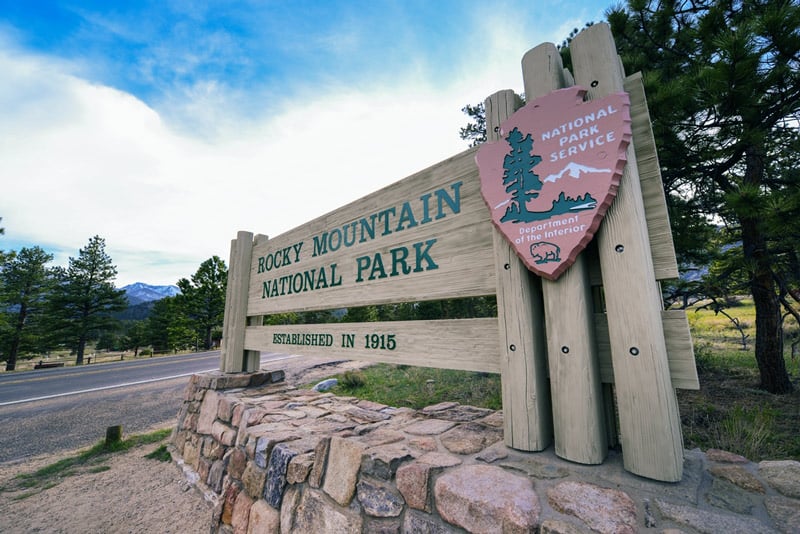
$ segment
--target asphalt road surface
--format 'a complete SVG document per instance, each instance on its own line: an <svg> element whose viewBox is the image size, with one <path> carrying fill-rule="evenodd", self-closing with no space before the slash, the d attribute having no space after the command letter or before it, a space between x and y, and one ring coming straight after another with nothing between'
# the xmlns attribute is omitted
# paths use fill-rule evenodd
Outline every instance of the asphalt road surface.
<svg viewBox="0 0 800 534"><path fill-rule="evenodd" d="M104 438L107 426L122 425L124 434L139 433L167 425L174 421L181 403L183 391L191 374L219 368L219 351L205 353L134 360L66 368L45 369L0 375L0 465L54 452L90 446ZM262 353L262 366L267 366L274 360L278 369L281 361L299 357L272 353Z"/></svg>

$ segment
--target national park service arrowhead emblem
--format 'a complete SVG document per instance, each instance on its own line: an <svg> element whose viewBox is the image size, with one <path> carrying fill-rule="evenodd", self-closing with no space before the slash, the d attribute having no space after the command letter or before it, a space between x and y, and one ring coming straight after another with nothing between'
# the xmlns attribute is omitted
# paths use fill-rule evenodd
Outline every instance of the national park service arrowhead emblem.
<svg viewBox="0 0 800 534"><path fill-rule="evenodd" d="M627 93L615 93L598 100L583 101L586 89L575 86L552 92L527 104L500 125L500 141L482 144L475 157L479 168L482 195L491 213L491 219L530 270L550 280L556 280L575 260L592 239L617 192L626 160L626 151L631 139L630 103Z"/></svg>

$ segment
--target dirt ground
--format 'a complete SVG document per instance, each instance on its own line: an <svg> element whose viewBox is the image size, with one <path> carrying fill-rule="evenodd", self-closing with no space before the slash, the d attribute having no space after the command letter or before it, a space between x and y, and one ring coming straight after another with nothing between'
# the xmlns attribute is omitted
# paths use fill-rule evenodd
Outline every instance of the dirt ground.
<svg viewBox="0 0 800 534"><path fill-rule="evenodd" d="M213 508L200 491L188 483L180 467L174 462L165 462L144 458L161 444L150 444L107 456L100 462L69 476L55 477L49 482L47 489L26 490L15 477L20 474L30 473L64 458L77 455L79 451L66 451L60 454L29 458L23 462L0 464L0 532L7 534L45 533L50 534L110 534L125 533L148 534L189 534L210 532ZM320 360L313 362L285 362L286 383L293 385L315 383L345 370L361 368L369 364L364 362L342 362ZM162 428L173 428L174 420Z"/></svg>
<svg viewBox="0 0 800 534"><path fill-rule="evenodd" d="M0 466L0 531L6 533L189 533L210 532L212 509L199 492L188 484L180 468L174 463L144 458L159 445L151 444L132 449L123 453L111 454L94 469L69 476L55 478L51 482L53 486L26 497L27 490L20 488L15 476L21 473L29 473L69 455L75 455L77 451L28 460L23 463Z"/></svg>

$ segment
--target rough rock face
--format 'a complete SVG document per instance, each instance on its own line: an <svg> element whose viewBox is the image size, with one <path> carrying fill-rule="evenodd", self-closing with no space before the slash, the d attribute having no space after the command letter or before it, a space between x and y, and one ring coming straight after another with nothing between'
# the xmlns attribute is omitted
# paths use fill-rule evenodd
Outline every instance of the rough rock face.
<svg viewBox="0 0 800 534"><path fill-rule="evenodd" d="M272 376L211 375L192 376L172 439L175 454L182 455L186 478L215 503L216 532L228 534L268 532L353 533L517 533L570 534L645 532L752 533L800 533L800 463L795 461L767 461L756 464L727 451L684 451L684 478L676 484L651 481L625 472L621 455L613 451L601 466L584 466L559 459L551 449L531 454L506 447L502 440L502 414L449 402L415 411L279 385Z"/></svg>
<svg viewBox="0 0 800 534"><path fill-rule="evenodd" d="M476 533L492 534L529 533L538 526L540 509L538 497L530 480L510 473L498 467L478 465L460 467L441 476L436 481L434 491L437 510L446 521Z"/></svg>
<svg viewBox="0 0 800 534"><path fill-rule="evenodd" d="M618 490L604 488L586 483L574 481L564 481L548 490L548 499L551 505L560 512L577 517L589 526L594 531L605 534L617 533L622 534L634 534L638 531L636 509L636 503L625 493Z"/></svg>
<svg viewBox="0 0 800 534"><path fill-rule="evenodd" d="M767 482L771 486L784 496L796 499L800 499L800 462L786 460L788 461L763 461L758 464L759 473Z"/></svg>

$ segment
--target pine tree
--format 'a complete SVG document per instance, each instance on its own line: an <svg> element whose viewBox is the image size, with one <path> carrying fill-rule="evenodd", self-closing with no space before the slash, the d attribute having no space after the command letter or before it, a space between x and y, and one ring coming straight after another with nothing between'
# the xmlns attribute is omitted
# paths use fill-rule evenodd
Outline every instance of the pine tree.
<svg viewBox="0 0 800 534"><path fill-rule="evenodd" d="M176 297L181 310L190 321L205 349L210 349L213 345L213 334L222 327L224 313L227 278L227 268L224 262L217 255L203 262L190 280L183 278L177 284L182 293Z"/></svg>
<svg viewBox="0 0 800 534"><path fill-rule="evenodd" d="M112 313L126 308L128 303L124 291L116 289L113 282L117 274L116 268L105 251L105 240L95 235L85 248L80 249L77 259L70 256L68 268L57 270L57 281L50 300L51 312L58 337L66 342L76 353L76 365L82 365L86 346L92 336L97 336L101 330L112 330L118 326L118 320L113 317Z"/></svg>
<svg viewBox="0 0 800 534"><path fill-rule="evenodd" d="M35 334L36 328L42 318L45 300L52 283L51 271L45 265L54 258L39 247L35 246L30 248L23 248L17 253L7 257L0 270L0 308L8 319L2 335L3 348L6 355L6 371L15 370L18 356L32 340L28 334Z"/></svg>
<svg viewBox="0 0 800 534"><path fill-rule="evenodd" d="M755 353L763 388L773 393L786 393L792 390L784 359L781 325L782 308L797 318L800 299L790 297L800 281L796 260L800 241L795 200L800 182L797 175L799 142L797 125L800 118L800 5L790 0L698 0L691 2L659 2L631 0L626 8L616 7L607 15L627 72L642 71L667 191L687 209L696 209L695 216L712 216L724 224L723 235L728 235L726 268L706 286L734 290L731 281L741 280L754 299L756 311Z"/></svg>

